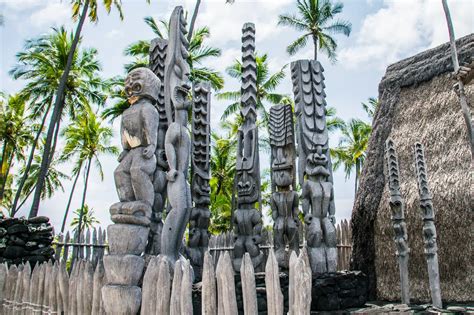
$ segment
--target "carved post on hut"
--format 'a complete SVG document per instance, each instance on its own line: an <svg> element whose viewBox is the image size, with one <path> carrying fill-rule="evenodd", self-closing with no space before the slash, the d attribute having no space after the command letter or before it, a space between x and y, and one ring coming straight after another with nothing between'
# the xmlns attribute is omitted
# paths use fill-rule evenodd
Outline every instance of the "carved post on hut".
<svg viewBox="0 0 474 315"><path fill-rule="evenodd" d="M188 252L196 277L201 278L205 250L207 250L209 241L208 228L210 220L210 212L209 208L210 202L210 186L209 182L210 178L210 97L210 84L206 83L197 83L194 87L194 93L193 97L194 101L192 125L192 172L193 174L191 186L194 207L191 212L189 227L189 233Z"/></svg>
<svg viewBox="0 0 474 315"><path fill-rule="evenodd" d="M166 173L168 170L168 164L166 158L164 142L168 124L166 113L164 97L164 88L165 62L167 53L168 41L160 38L156 38L150 42L150 51L149 66L162 83L160 87L157 101L155 105L158 111L159 117L157 144L155 152L157 163L153 182L155 195L150 226L150 231L148 244L146 250L147 254L156 255L160 254L162 230L163 226L162 218L166 203L167 184Z"/></svg>
<svg viewBox="0 0 474 315"><path fill-rule="evenodd" d="M242 46L242 77L241 100L241 114L243 118L243 123L238 132L238 142L236 164L237 200L237 208L233 215L233 221L235 233L233 268L236 272L240 271L241 264L245 251L250 254L254 268L260 265L263 259L263 254L260 250L259 245L261 238L262 219L261 214L255 207L255 203L260 201L260 184L258 138L258 130L256 124L257 113L256 112L256 72L255 49L255 25L251 23L247 23L243 25Z"/></svg>
<svg viewBox="0 0 474 315"><path fill-rule="evenodd" d="M326 107L323 69L320 63L314 60L299 60L291 64L291 68L298 130L299 172L299 178L302 189L302 208L305 218L308 253L313 274L329 272L335 272L337 265L337 246L335 223L335 211L332 172L328 141L328 131L326 125L326 116L325 111Z"/></svg>
<svg viewBox="0 0 474 315"><path fill-rule="evenodd" d="M407 230L404 213L405 206L403 198L401 196L399 184L399 174L398 159L394 143L392 139L388 139L386 142L386 156L388 175L388 181L390 193L390 206L392 213L392 221L395 234L394 240L397 250L396 254L398 258L400 276L401 286L401 301L405 304L410 304L409 279L408 265L409 255L408 239Z"/></svg>
<svg viewBox="0 0 474 315"><path fill-rule="evenodd" d="M435 213L429 188L423 147L421 143L415 143L414 148L415 168L417 177L417 181L420 198L420 208L422 212L423 226L423 233L425 250L424 251L427 262L431 296L433 305L439 308L442 308L442 304L439 271L436 236L437 238L435 223L434 224Z"/></svg>
<svg viewBox="0 0 474 315"><path fill-rule="evenodd" d="M289 256L292 250L299 254L299 238L298 231L299 225L298 212L298 195L294 190L296 185L295 162L296 156L295 147L293 117L293 112L290 104L285 105L278 105L270 107L269 130L271 150L272 186L271 206L274 223L273 229L275 254L279 266L289 269ZM287 243L289 246L289 252L285 250Z"/></svg>
<svg viewBox="0 0 474 315"><path fill-rule="evenodd" d="M116 186L120 202L116 203L110 207L111 220L116 223L108 226L109 246L109 255L104 257L104 263L107 281L107 285L103 287L102 294L105 310L109 314L136 314L139 310L141 299L141 290L138 284L144 268L144 259L141 255L145 250L148 238L150 221L154 199L154 191L152 179L156 166L155 149L157 145L157 133L159 116L154 104L157 100L161 83L155 74L147 68L137 68L129 73L125 81L125 91L131 106L123 112L121 123L121 139L123 150L118 159L120 163L114 174Z"/></svg>
<svg viewBox="0 0 474 315"><path fill-rule="evenodd" d="M189 99L190 82L188 77L190 69L187 62L188 54L187 49L188 43L185 36L186 32L186 24L183 14L183 8L179 6L174 9L170 21L170 26L168 50L165 65L165 104L167 119L170 123L165 138L165 151L169 169L166 176L168 181L167 188L168 200L171 208L163 225L161 244L161 252L167 259L169 263L174 264L178 258L180 249L182 245L184 233L188 222L191 210L191 194L189 185L187 181L191 148L191 141L187 127L188 119L188 110L192 103Z"/></svg>

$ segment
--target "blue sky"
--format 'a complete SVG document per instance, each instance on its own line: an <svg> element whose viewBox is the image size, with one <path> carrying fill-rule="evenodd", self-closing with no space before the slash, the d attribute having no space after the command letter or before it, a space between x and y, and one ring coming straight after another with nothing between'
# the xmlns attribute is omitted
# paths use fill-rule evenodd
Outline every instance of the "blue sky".
<svg viewBox="0 0 474 315"><path fill-rule="evenodd" d="M389 64L445 42L448 38L441 0L346 0L344 10L339 17L352 22L352 33L350 37L338 36L338 63L332 64L324 57L319 58L325 69L327 101L329 105L336 108L339 116L345 120L356 117L368 120L359 103L376 96L379 82ZM288 28L277 26L278 14L295 11L295 0L236 0L233 5L226 5L224 0L203 0L197 21L197 26L206 25L210 27L211 35L208 44L222 49L222 56L211 60L205 65L222 71L236 59L240 59L241 26L246 22L256 23L256 38L257 52L268 53L271 68L274 72L293 60L313 58L313 48L309 45L292 58L286 54L285 47L300 34ZM149 6L145 0L122 0L125 17L121 22L116 11L107 16L103 9L99 8L99 20L97 24L86 23L83 33L83 46L97 48L103 69L103 78L123 74L123 65L129 61L123 54L124 47L137 40L153 39L153 33L143 21L144 16L152 16L158 19L168 19L174 5L180 5L192 12L195 2L190 0L176 1L152 0ZM50 27L65 25L69 30L74 26L70 18L71 9L69 0L0 0L0 12L5 16L5 25L0 28L0 90L9 93L16 93L25 83L21 81L12 81L7 72L15 63L15 54L21 50L25 40L51 31ZM102 157L105 177L102 183L96 170L92 170L87 198L87 202L94 210L96 215L104 226L110 223L108 209L117 199L113 179L113 170L118 165L114 157ZM337 219L350 218L354 196L354 177L347 179L340 169L334 176ZM474 0L451 0L449 3L457 37L474 32ZM72 182L64 182L65 193L58 192L53 198L42 202L40 214L50 216L53 224L59 228ZM211 124L216 130L226 103L213 98ZM288 67L287 76L277 92L293 95ZM226 75L225 90L236 90L240 85ZM71 209L79 208L81 191L78 189ZM261 156L262 169L269 167L268 154ZM119 146L118 120L114 125L115 133L114 144ZM333 134L329 145L336 146L339 140L339 134ZM27 215L27 205L19 215ZM82 187L82 177L77 187ZM70 171L70 165L65 165L66 170Z"/></svg>

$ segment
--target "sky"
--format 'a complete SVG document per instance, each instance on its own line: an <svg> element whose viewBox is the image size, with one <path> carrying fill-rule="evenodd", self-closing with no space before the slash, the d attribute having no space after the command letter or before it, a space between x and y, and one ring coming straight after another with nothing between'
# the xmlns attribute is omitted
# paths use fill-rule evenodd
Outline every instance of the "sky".
<svg viewBox="0 0 474 315"><path fill-rule="evenodd" d="M337 115L346 121L352 118L359 118L369 121L361 106L369 97L378 97L378 85L388 65L448 41L448 35L441 0L345 0L343 13L337 16L352 23L352 32L350 36L337 35L338 49L338 61L334 64L320 54L319 59L325 69L327 104L337 109ZM225 0L203 0L196 23L197 27L205 25L209 26L211 35L206 44L222 49L222 55L204 64L222 72L236 59L241 58L241 27L246 22L253 22L256 26L256 50L260 53L268 53L271 72L277 71L292 61L313 58L313 47L309 45L294 56L286 54L286 48L300 33L288 27L277 26L278 14L296 13L296 0L235 0L233 5L225 4ZM195 0L174 1L152 0L148 5L145 0L122 0L125 18L122 22L115 10L108 16L103 8L99 7L99 21L95 24L88 22L84 26L82 47L96 47L103 71L101 75L105 78L124 74L123 65L132 59L123 55L124 48L134 41L154 39L152 31L143 21L144 16L152 16L157 20L168 19L175 5L181 5L190 12L194 10ZM0 90L7 93L17 93L26 82L12 80L7 73L16 62L15 54L21 50L26 40L50 32L51 28L63 25L70 30L75 26L71 19L71 6L69 0L0 0L0 11L4 16L4 26L0 28ZM110 205L118 201L113 178L113 172L118 163L114 157L103 156L101 160L105 175L102 182L96 169L92 169L86 203L93 209L102 226L106 226L111 223L108 210ZM337 220L350 219L354 198L354 176L347 178L341 168L334 173L334 183ZM457 38L474 32L474 0L449 0L449 4ZM64 192L59 191L50 199L42 202L39 214L48 216L58 231L73 181L65 181ZM211 98L211 130L218 130L221 115L227 103ZM285 79L279 86L276 92L292 95L291 80L287 66ZM77 209L80 205L83 181L81 176L71 209ZM240 89L237 81L226 75L224 91ZM113 143L120 148L118 119L113 125L115 132ZM269 167L268 154L261 154L261 170ZM341 135L336 133L330 136L330 146L337 146ZM18 215L27 215L30 206L28 201ZM70 174L72 165L66 164L63 168Z"/></svg>

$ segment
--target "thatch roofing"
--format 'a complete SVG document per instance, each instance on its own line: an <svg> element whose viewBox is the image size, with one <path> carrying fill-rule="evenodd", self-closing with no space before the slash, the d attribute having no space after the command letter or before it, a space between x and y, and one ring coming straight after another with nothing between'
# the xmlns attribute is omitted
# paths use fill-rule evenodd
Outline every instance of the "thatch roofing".
<svg viewBox="0 0 474 315"><path fill-rule="evenodd" d="M386 179L386 167L384 157L384 143L390 136L397 146L400 168L401 191L406 203L406 220L408 228L408 240L411 251L409 264L411 292L414 300L429 301L429 290L426 263L423 252L422 225L413 159L413 144L420 141L424 146L430 186L436 215L442 296L444 300L474 301L474 229L473 220L474 208L472 198L474 190L473 171L470 167L470 153L466 130L458 99L452 88L454 84L451 73L452 69L449 47L447 43L389 66L379 86L380 106L376 113L366 158L352 215L353 251L352 268L368 273L371 298L399 300L399 276L388 201L389 195ZM474 54L474 33L457 40L460 63L470 63ZM472 108L474 102L474 87L472 83L465 88Z"/></svg>

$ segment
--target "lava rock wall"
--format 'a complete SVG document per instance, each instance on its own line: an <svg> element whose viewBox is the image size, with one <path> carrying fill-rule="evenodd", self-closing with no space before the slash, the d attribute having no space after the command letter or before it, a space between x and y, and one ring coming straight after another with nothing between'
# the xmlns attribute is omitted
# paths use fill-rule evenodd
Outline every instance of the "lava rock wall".
<svg viewBox="0 0 474 315"><path fill-rule="evenodd" d="M0 263L15 264L19 264L29 262L33 267L37 262L41 263L53 259L54 251L51 246L53 239L53 228L49 222L49 218L42 216L29 219L19 218L10 218L0 220Z"/></svg>

